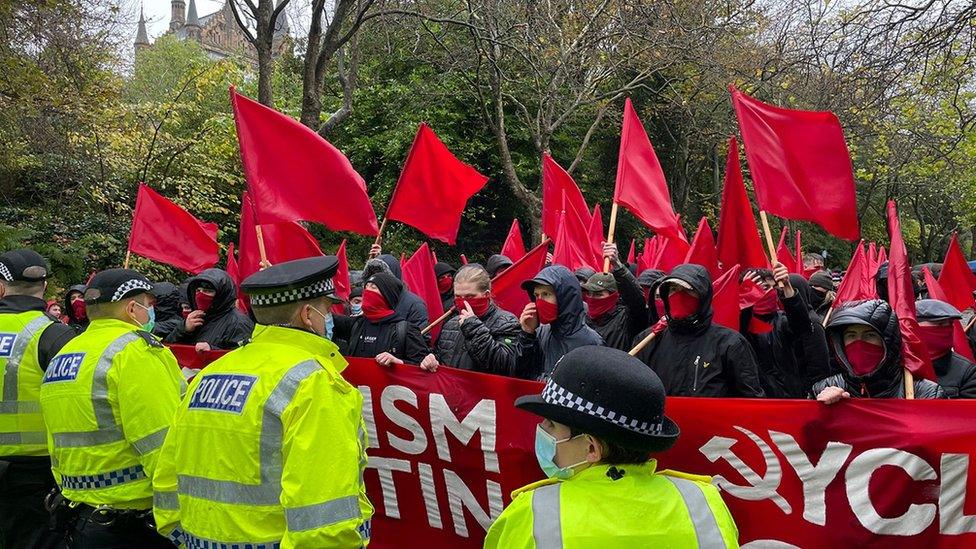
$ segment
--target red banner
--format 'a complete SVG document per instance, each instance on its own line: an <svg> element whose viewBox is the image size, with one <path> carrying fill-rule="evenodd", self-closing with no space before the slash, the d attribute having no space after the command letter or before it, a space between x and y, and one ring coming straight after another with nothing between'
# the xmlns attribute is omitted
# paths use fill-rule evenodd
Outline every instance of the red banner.
<svg viewBox="0 0 976 549"><path fill-rule="evenodd" d="M976 401L851 400L829 407L810 401L670 398L666 412L683 429L676 447L659 457L661 467L714 476L713 482L720 487L740 530L740 543L759 547L837 548L857 545L911 547L966 547L976 545L976 503L965 498L976 486L968 461L976 452L972 426L976 417ZM408 365L384 369L371 360L351 358L345 376L364 393L364 412L371 443L366 481L375 510L371 548L401 547L405 539L423 539L425 547L480 548L486 528L509 501L510 491L542 477L532 451L536 417L513 408L515 397L538 392L542 384L444 368L433 375ZM192 349L175 348L182 365L194 358Z"/></svg>

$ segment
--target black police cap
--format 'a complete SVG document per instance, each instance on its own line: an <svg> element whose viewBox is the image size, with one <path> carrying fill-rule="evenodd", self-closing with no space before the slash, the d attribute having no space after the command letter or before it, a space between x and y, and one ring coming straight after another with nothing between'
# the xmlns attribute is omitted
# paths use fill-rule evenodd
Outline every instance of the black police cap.
<svg viewBox="0 0 976 549"><path fill-rule="evenodd" d="M43 257L33 250L25 249L19 249L6 252L0 255L0 279L9 282L17 281L26 282L40 282L46 280L48 273L47 263Z"/></svg>
<svg viewBox="0 0 976 549"><path fill-rule="evenodd" d="M154 286L145 276L131 269L115 268L99 272L92 278L84 293L84 299L87 304L114 303L137 294L146 293L152 293Z"/></svg>
<svg viewBox="0 0 976 549"><path fill-rule="evenodd" d="M321 297L335 298L335 292L333 280L338 268L338 258L334 256L321 256L290 261L274 265L256 273L245 279L240 288L249 296L252 306L256 307L286 304Z"/></svg>

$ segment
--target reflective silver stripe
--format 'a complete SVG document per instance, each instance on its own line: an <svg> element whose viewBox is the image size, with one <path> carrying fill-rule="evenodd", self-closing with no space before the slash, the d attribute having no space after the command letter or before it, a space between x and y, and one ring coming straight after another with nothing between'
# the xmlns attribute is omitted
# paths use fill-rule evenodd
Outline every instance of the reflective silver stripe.
<svg viewBox="0 0 976 549"><path fill-rule="evenodd" d="M302 531L326 527L341 522L362 517L359 505L358 496L347 496L322 503L295 508L285 508L285 516L289 531Z"/></svg>
<svg viewBox="0 0 976 549"><path fill-rule="evenodd" d="M281 545L280 541L257 542L249 541L222 541L199 537L189 532L184 531L182 539L188 549L280 549Z"/></svg>
<svg viewBox="0 0 976 549"><path fill-rule="evenodd" d="M40 444L46 444L46 432L15 432L13 433L0 433L0 445L17 445Z"/></svg>
<svg viewBox="0 0 976 549"><path fill-rule="evenodd" d="M698 547L703 549L716 548L725 548L726 544L719 528L715 517L700 486L693 481L669 476L665 476L678 490L683 499L693 524L698 542Z"/></svg>
<svg viewBox="0 0 976 549"><path fill-rule="evenodd" d="M179 493L202 499L231 504L280 505L282 464L281 459L282 426L280 417L285 408L290 404L300 383L312 374L322 369L318 362L311 360L296 364L281 378L266 400L264 406L260 439L260 484L251 484L186 475L178 475L178 487Z"/></svg>
<svg viewBox="0 0 976 549"><path fill-rule="evenodd" d="M0 402L0 414L35 413L39 413L41 410L39 401L11 401L9 402Z"/></svg>
<svg viewBox="0 0 976 549"><path fill-rule="evenodd" d="M92 384L92 405L97 424L100 429L116 426L116 421L108 397L108 384L107 377L115 355L122 351L127 345L140 338L135 332L126 332L108 345L99 358L95 366Z"/></svg>
<svg viewBox="0 0 976 549"><path fill-rule="evenodd" d="M532 492L533 536L537 549L558 549L563 547L561 526L560 503L560 493L561 483L536 488Z"/></svg>
<svg viewBox="0 0 976 549"><path fill-rule="evenodd" d="M43 314L28 322L21 332L17 335L16 340L11 351L11 355L5 366L2 400L6 403L18 401L18 376L19 366L27 347L37 333L54 322Z"/></svg>
<svg viewBox="0 0 976 549"><path fill-rule="evenodd" d="M158 449L162 445L169 427L165 427L132 443L137 452L143 455Z"/></svg>
<svg viewBox="0 0 976 549"><path fill-rule="evenodd" d="M163 510L178 510L179 506L178 497L178 493L175 491L154 491L153 496L153 507Z"/></svg>
<svg viewBox="0 0 976 549"><path fill-rule="evenodd" d="M92 431L52 433L53 442L56 448L75 448L93 446L124 440L124 435L117 427L113 426L108 428Z"/></svg>

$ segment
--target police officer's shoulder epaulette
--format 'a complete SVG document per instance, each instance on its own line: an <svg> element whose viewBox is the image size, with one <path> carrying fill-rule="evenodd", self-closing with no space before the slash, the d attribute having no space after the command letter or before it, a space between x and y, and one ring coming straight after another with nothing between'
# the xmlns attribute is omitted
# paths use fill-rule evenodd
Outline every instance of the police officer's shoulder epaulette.
<svg viewBox="0 0 976 549"><path fill-rule="evenodd" d="M512 499L514 499L521 494L530 492L538 488L559 483L561 481L556 478L547 478L514 490L511 494Z"/></svg>
<svg viewBox="0 0 976 549"><path fill-rule="evenodd" d="M657 471L658 474L687 480L709 484L712 480L712 477L707 475L700 475L687 473L668 469Z"/></svg>
<svg viewBox="0 0 976 549"><path fill-rule="evenodd" d="M142 339L151 347L156 348L164 348L164 346L160 340L155 336L149 332L142 330L135 330L135 333Z"/></svg>

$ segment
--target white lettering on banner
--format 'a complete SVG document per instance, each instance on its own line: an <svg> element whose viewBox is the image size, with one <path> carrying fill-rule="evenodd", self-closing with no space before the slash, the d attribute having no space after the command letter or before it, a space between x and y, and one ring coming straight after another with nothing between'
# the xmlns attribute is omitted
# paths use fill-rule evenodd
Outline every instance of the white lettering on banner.
<svg viewBox="0 0 976 549"><path fill-rule="evenodd" d="M938 477L933 468L921 458L908 452L891 448L874 448L866 451L854 458L847 468L846 481L848 499L855 514L863 526L874 534L885 535L914 536L925 530L934 520L937 510L935 504L911 504L902 516L891 518L881 517L870 500L869 485L872 474L883 466L889 465L901 468L915 481L934 480Z"/></svg>
<svg viewBox="0 0 976 549"><path fill-rule="evenodd" d="M411 432L414 440L407 440L390 433L386 433L391 446L404 453L415 455L423 453L427 447L427 438L422 425L412 417L395 407L395 402L399 400L409 403L416 409L418 405L417 395L411 389L398 385L391 385L383 389L381 396L381 407L387 418L395 424Z"/></svg>
<svg viewBox="0 0 976 549"><path fill-rule="evenodd" d="M407 460L369 456L367 464L367 469L376 469L379 476L381 489L383 496L385 516L396 519L400 518L397 495L396 484L393 477L393 472L396 471L408 473L412 472L411 462Z"/></svg>
<svg viewBox="0 0 976 549"><path fill-rule="evenodd" d="M433 472L432 468L429 464L421 463L417 465L427 514L428 522L431 527L439 529L443 529L443 525L440 513L440 509L436 493L436 487L434 483Z"/></svg>
<svg viewBox="0 0 976 549"><path fill-rule="evenodd" d="M792 435L775 431L768 431L773 443L784 456L803 485L803 520L819 526L826 526L826 488L839 476L846 463L847 467L844 477L847 499L858 521L870 532L877 535L912 536L920 534L932 525L938 512L940 534L951 535L976 533L976 515L966 515L964 511L970 456L965 454L942 454L939 474L925 459L906 451L893 448L873 448L851 458L853 448L849 444L829 441L815 466ZM765 440L744 428L735 425L736 430L745 434L762 452L766 467L766 475L760 475L731 448L740 440L715 435L698 449L713 464L723 459L747 481L748 485L738 485L719 475L713 476L713 483L731 495L747 501L773 500L787 516L792 514L792 507L779 492L782 476L782 466L779 459ZM869 487L873 473L884 467L899 467L915 482L940 480L938 503L911 503L900 517L882 517L871 499Z"/></svg>
<svg viewBox="0 0 976 549"><path fill-rule="evenodd" d="M464 483L462 479L451 470L445 469L444 474L452 517L457 535L464 537L469 537L464 516L464 509L467 509L486 532L493 521L499 517L503 508L501 489L499 484L490 480L486 480L489 506L488 514L483 510L470 490Z"/></svg>
<svg viewBox="0 0 976 549"><path fill-rule="evenodd" d="M498 457L495 450L496 438L496 424L495 401L484 399L471 409L463 421L459 421L441 394L431 393L429 400L432 430L439 458L447 462L451 462L451 457L446 432L450 431L462 444L467 445L471 440L475 432L480 432L481 446L484 455L485 467L486 471L498 473L499 469Z"/></svg>

